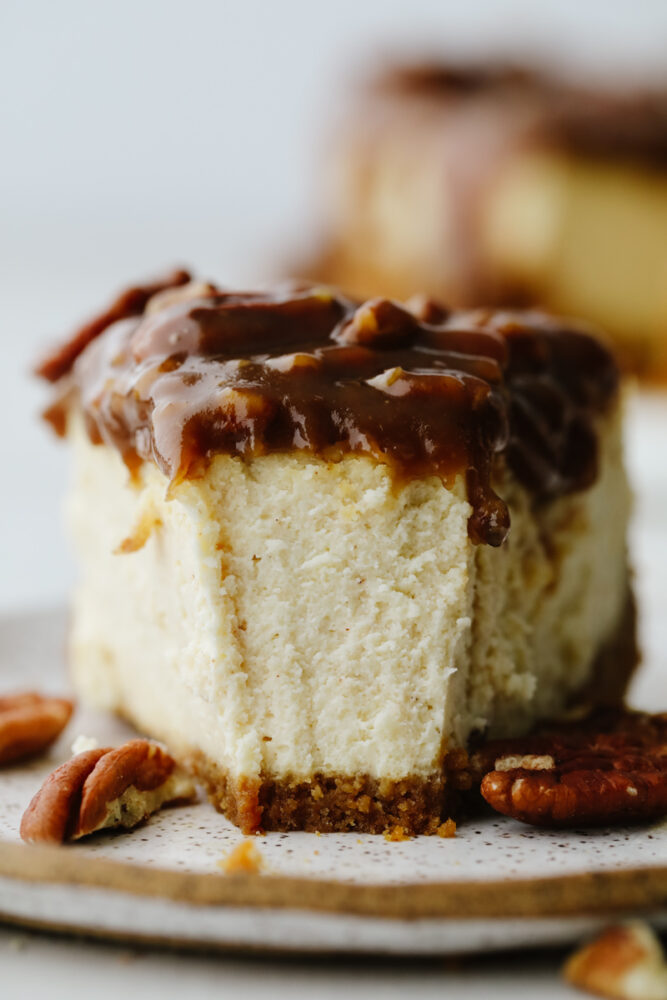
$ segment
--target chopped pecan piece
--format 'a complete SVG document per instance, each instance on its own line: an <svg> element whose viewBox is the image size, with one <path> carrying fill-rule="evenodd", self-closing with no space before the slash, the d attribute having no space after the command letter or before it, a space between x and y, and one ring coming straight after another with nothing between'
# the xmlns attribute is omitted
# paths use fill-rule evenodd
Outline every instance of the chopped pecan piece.
<svg viewBox="0 0 667 1000"><path fill-rule="evenodd" d="M667 813L667 714L653 715L635 712L607 711L582 722L551 727L524 739L499 741L486 745L472 761L483 775L481 793L488 803L499 812L530 824L562 827L653 820Z"/></svg>
<svg viewBox="0 0 667 1000"><path fill-rule="evenodd" d="M0 698L0 765L25 759L42 753L56 740L70 719L73 709L73 703L66 699L44 696L34 692L26 692Z"/></svg>
<svg viewBox="0 0 667 1000"><path fill-rule="evenodd" d="M667 996L667 966L660 943L648 925L638 921L628 924L610 927L596 939L573 954L564 968L564 976L574 986L593 994L613 1000L665 1000Z"/></svg>
<svg viewBox="0 0 667 1000"><path fill-rule="evenodd" d="M138 738L118 748L100 748L79 753L55 770L46 780L29 805L22 819L20 833L25 841L61 843L67 840L76 840L100 830L117 827L132 828L164 805L189 801L196 795L193 783L177 766L172 757L155 744Z"/></svg>
<svg viewBox="0 0 667 1000"><path fill-rule="evenodd" d="M86 347L112 324L118 321L141 314L152 297L166 290L185 285L191 281L190 275L187 271L178 269L160 279L142 286L132 287L120 293L107 310L85 324L64 344L55 348L40 361L35 370L36 374L53 383L68 373L78 357Z"/></svg>
<svg viewBox="0 0 667 1000"><path fill-rule="evenodd" d="M495 771L508 771L518 769L524 769L533 771L548 770L553 770L555 766L554 758L550 755L538 755L534 754L520 755L515 754L501 757L495 761Z"/></svg>
<svg viewBox="0 0 667 1000"><path fill-rule="evenodd" d="M344 344L376 347L382 349L400 348L411 343L418 331L418 321L414 313L389 300L377 298L369 301L358 307L354 314L334 337L338 342Z"/></svg>

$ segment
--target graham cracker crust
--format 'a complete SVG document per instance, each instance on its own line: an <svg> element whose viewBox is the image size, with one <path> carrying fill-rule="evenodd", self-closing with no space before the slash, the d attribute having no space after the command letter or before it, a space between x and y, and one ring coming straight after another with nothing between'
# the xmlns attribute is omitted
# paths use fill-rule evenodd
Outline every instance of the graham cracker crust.
<svg viewBox="0 0 667 1000"><path fill-rule="evenodd" d="M223 769L199 752L195 752L183 763L206 788L211 803L247 835L263 830L300 830L323 833L353 831L368 833L381 833L393 827L401 827L406 834L433 833L439 826L445 807L446 782L443 773L424 778L417 776L393 780L373 778L367 775L328 775L316 774L308 780L279 780L267 778L254 782L244 779L233 783Z"/></svg>
<svg viewBox="0 0 667 1000"><path fill-rule="evenodd" d="M307 780L276 779L268 776L255 780L244 778L234 782L219 765L195 750L182 762L204 786L213 805L247 835L263 830L330 832L382 833L394 827L401 827L406 835L434 833L440 824L455 810L459 794L456 780L447 780L448 769L453 778L460 765L461 751L456 751L446 756L442 770L427 777L414 775L397 780L377 779L366 775L316 774ZM571 701L583 709L615 705L621 702L639 659L636 637L636 606L631 589L616 634L598 652L590 681Z"/></svg>

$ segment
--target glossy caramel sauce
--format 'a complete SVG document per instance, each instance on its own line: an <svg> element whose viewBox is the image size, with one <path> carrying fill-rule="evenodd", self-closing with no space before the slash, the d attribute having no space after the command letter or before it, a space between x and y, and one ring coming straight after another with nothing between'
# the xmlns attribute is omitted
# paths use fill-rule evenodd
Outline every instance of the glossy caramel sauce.
<svg viewBox="0 0 667 1000"><path fill-rule="evenodd" d="M82 410L91 440L116 447L132 470L145 460L154 461L172 482L201 474L211 456L222 453L248 458L267 453L301 450L334 462L348 452L364 453L390 465L398 477L438 476L447 485L463 474L472 510L468 528L472 540L500 546L509 530L509 509L494 490L505 464L538 502L590 486L597 474L597 420L616 396L619 376L610 353L594 336L539 313L479 311L450 312L427 300L401 305L384 299L357 304L324 287L289 287L267 292L225 292L209 284L184 284L179 273L160 285L161 294L146 297L139 316L113 307L97 322L94 337L77 335L53 357L69 359L69 368L42 363L42 374L59 371L57 398L47 415L60 432L73 399Z"/></svg>

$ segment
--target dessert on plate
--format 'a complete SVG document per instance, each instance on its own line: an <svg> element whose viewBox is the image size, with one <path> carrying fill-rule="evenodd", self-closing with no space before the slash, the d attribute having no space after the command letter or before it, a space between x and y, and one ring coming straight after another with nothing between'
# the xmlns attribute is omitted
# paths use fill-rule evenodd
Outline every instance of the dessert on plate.
<svg viewBox="0 0 667 1000"><path fill-rule="evenodd" d="M667 88L619 85L614 90L567 82L517 68L435 65L407 65L382 74L354 93L354 106L339 127L327 161L325 243L321 256L300 268L308 277L337 284L356 294L405 297L423 291L455 305L530 303L599 324L615 338L621 362L648 377L667 377Z"/></svg>
<svg viewBox="0 0 667 1000"><path fill-rule="evenodd" d="M70 443L75 466L67 510L80 566L68 646L74 683L81 697L125 716L203 779L213 803L244 830L282 829L433 832L449 813L453 772L470 740L516 736L572 706L617 704L635 663L634 614L625 548L629 495L623 464L618 373L608 349L592 334L538 312L448 311L429 300L352 302L328 288L292 285L261 292L229 292L179 273L165 283L131 291L41 364L41 373L55 383L49 418Z"/></svg>

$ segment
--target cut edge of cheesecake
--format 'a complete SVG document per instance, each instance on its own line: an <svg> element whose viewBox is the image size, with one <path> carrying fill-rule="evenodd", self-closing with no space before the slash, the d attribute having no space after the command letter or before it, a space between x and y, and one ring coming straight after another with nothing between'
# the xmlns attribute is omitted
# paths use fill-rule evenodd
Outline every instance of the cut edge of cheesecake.
<svg viewBox="0 0 667 1000"><path fill-rule="evenodd" d="M126 716L137 728L161 740L207 784L211 800L245 830L284 829L433 832L453 807L467 746L489 737L516 736L571 709L618 701L636 658L626 542L630 495L623 462L622 397L612 356L590 333L543 314L481 310L455 313L431 301L354 303L330 289L298 286L266 292L228 292L208 283L184 283L185 271L134 290L42 363L42 375L57 383L49 419L71 442L75 471L67 509L80 567L69 646L74 683L84 700Z"/></svg>
<svg viewBox="0 0 667 1000"><path fill-rule="evenodd" d="M263 830L286 831L383 833L400 826L406 835L434 834L443 821L459 811L461 794L469 789L466 774L467 756L454 751L444 755L442 768L430 777L411 776L396 780L374 778L367 775L316 774L305 780L277 779L262 775L258 781L230 779L230 774L200 751L194 751L183 758L184 765L204 785L211 803L247 835ZM616 631L600 650L593 663L590 679L567 705L574 712L621 704L630 680L640 660L636 637L636 606L633 593L629 585L622 618Z"/></svg>
<svg viewBox="0 0 667 1000"><path fill-rule="evenodd" d="M601 472L591 488L536 506L507 472L502 485L512 516L511 534L501 548L472 544L466 529L470 510L460 479L448 490L436 476L398 484L389 467L367 456L350 455L335 463L295 452L244 459L216 455L203 475L173 487L151 462L131 478L115 449L91 443L77 413L71 414L69 434L75 451L75 480L69 502L69 520L81 563L69 648L75 685L86 701L120 713L141 730L163 740L205 785L212 803L248 834L261 829L380 832L397 825L410 834L433 832L457 805L455 768L471 737L517 735L575 705L618 703L638 658L625 543L629 493L622 462L620 406L599 421Z"/></svg>

